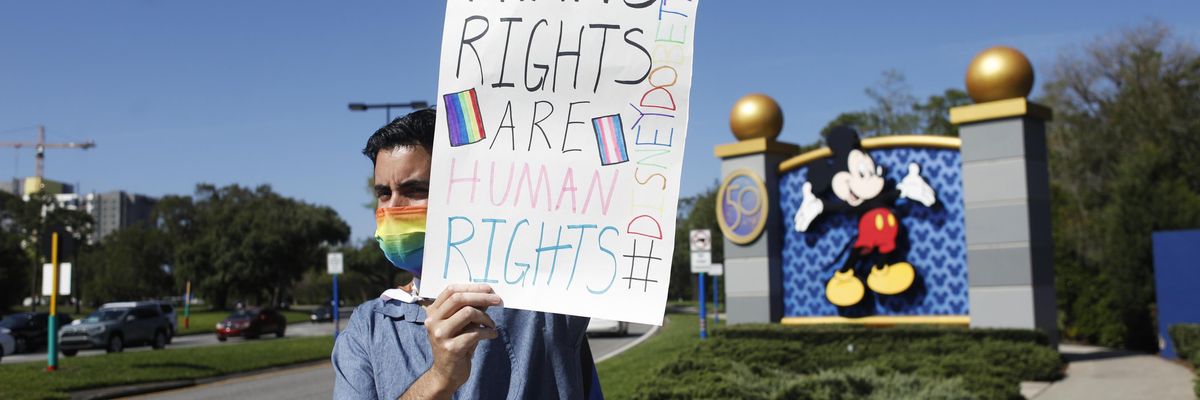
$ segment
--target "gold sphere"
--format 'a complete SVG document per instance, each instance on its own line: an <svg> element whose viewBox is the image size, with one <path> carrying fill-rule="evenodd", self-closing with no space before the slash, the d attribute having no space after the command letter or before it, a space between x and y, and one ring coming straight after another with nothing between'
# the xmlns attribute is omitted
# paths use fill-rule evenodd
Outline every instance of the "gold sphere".
<svg viewBox="0 0 1200 400"><path fill-rule="evenodd" d="M755 93L740 98L733 106L730 116L730 126L737 140L745 140L759 138L775 139L780 134L783 124L783 114L781 108L775 100L765 94Z"/></svg>
<svg viewBox="0 0 1200 400"><path fill-rule="evenodd" d="M1034 81L1034 72L1031 64L1024 54L1014 48L1003 46L995 46L980 53L971 61L966 74L966 85L968 94L976 103L980 103L1015 98L1024 98L1028 96L1032 89Z"/></svg>

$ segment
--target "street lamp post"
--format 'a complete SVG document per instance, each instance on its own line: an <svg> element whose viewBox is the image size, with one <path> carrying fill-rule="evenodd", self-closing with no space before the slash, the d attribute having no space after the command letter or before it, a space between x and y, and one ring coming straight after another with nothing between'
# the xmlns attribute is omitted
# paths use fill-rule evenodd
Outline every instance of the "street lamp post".
<svg viewBox="0 0 1200 400"><path fill-rule="evenodd" d="M385 103L377 104L355 103L349 103L348 107L350 111L365 111L372 109L382 108L386 110L386 118L385 125L391 122L391 108L410 108L416 110L424 109L429 107L429 104L425 101L413 101L408 103Z"/></svg>

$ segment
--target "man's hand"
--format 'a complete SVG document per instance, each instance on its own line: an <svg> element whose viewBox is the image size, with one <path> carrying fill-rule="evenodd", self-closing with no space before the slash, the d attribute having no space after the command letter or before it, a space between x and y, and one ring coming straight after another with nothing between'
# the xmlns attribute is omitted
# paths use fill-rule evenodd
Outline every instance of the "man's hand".
<svg viewBox="0 0 1200 400"><path fill-rule="evenodd" d="M449 398L470 377L472 357L480 341L497 338L496 324L485 312L488 307L501 305L501 300L487 284L459 284L448 286L434 302L426 307L427 318L425 324L434 359L432 367L417 380L400 399L417 398Z"/></svg>

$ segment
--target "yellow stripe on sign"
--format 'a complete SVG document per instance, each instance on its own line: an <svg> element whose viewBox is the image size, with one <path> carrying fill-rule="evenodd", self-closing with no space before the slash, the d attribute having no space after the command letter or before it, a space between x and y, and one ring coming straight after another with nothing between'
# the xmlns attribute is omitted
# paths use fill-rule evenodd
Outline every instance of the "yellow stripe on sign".
<svg viewBox="0 0 1200 400"><path fill-rule="evenodd" d="M473 141L477 139L478 125L477 117L475 113L469 90L458 94L460 103L460 109L464 115L464 119L467 123L466 131L468 132L468 141Z"/></svg>

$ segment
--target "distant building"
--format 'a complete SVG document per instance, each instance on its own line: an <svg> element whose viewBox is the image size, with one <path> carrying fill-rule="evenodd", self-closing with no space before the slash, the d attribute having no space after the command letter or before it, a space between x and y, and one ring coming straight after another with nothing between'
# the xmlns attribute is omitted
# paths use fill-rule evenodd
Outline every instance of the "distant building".
<svg viewBox="0 0 1200 400"><path fill-rule="evenodd" d="M28 200L30 194L42 191L53 195L55 207L86 212L93 217L93 235L89 238L89 242L97 242L115 230L143 223L149 223L153 209L158 202L157 198L120 191L115 191L104 193L90 193L82 195L75 192L76 188L72 185L56 181L34 177L28 177L23 179L0 180L0 191L11 193Z"/></svg>
<svg viewBox="0 0 1200 400"><path fill-rule="evenodd" d="M52 180L35 177L28 177L23 179L13 178L9 180L0 181L0 191L6 192L20 196L27 196L33 193L44 191L51 194L58 195L75 193L75 187L72 185Z"/></svg>
<svg viewBox="0 0 1200 400"><path fill-rule="evenodd" d="M75 189L73 185L47 179L36 177L27 177L24 181L24 189L23 194L26 195L42 191L55 195L75 193Z"/></svg>
<svg viewBox="0 0 1200 400"><path fill-rule="evenodd" d="M93 230L93 240L101 240L106 236L116 230L134 225L150 223L152 211L159 200L152 197L120 191L114 191L105 193L89 193L85 199L85 211L91 215L94 221Z"/></svg>
<svg viewBox="0 0 1200 400"><path fill-rule="evenodd" d="M12 178L11 180L0 181L0 191L6 192L14 195L21 196L22 194L23 185L20 180L16 178Z"/></svg>

